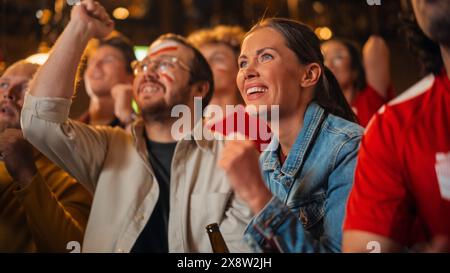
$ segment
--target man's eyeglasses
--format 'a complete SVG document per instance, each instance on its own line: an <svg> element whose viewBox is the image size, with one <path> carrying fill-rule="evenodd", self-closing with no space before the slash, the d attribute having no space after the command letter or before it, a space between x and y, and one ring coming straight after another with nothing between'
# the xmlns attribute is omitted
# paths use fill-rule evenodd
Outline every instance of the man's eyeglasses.
<svg viewBox="0 0 450 273"><path fill-rule="evenodd" d="M142 73L146 73L150 68L158 73L163 73L169 71L174 71L177 64L183 69L190 72L191 70L188 65L183 62L179 58L171 56L158 57L160 58L151 59L147 58L142 61L136 61L132 62L131 66L133 70L135 76Z"/></svg>

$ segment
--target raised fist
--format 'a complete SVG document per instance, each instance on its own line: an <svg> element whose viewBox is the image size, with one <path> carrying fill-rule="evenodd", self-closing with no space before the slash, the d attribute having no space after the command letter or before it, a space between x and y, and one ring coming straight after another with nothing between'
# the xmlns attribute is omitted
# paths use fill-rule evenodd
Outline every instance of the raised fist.
<svg viewBox="0 0 450 273"><path fill-rule="evenodd" d="M87 33L91 35L92 38L96 38L101 39L107 36L114 28L114 23L109 16L105 9L98 2L91 0L85 0L80 2L72 8L71 15L71 21L82 24L82 26L86 29Z"/></svg>

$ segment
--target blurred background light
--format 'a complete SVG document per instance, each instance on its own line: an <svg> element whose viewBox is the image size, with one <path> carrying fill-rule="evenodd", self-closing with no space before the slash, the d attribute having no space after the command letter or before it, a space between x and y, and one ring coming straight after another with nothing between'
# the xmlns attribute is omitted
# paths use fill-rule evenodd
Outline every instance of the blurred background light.
<svg viewBox="0 0 450 273"><path fill-rule="evenodd" d="M315 1L312 5L312 7L316 13L321 14L325 11L325 7L324 6L321 2L317 1Z"/></svg>
<svg viewBox="0 0 450 273"><path fill-rule="evenodd" d="M136 58L140 61L144 59L145 58L147 54L148 46L134 46L134 50Z"/></svg>
<svg viewBox="0 0 450 273"><path fill-rule="evenodd" d="M314 30L315 34L320 38L318 39L324 40L328 40L332 38L333 34L333 33L330 28L326 27L319 27Z"/></svg>
<svg viewBox="0 0 450 273"><path fill-rule="evenodd" d="M114 9L113 13L113 17L116 19L120 20L124 20L128 18L129 14L129 12L127 8L121 7L117 7L119 8Z"/></svg>

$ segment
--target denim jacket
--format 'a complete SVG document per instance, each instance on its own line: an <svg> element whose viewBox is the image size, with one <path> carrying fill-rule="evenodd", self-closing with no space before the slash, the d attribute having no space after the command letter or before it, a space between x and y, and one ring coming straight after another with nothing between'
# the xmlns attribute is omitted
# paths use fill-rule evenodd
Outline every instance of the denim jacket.
<svg viewBox="0 0 450 273"><path fill-rule="evenodd" d="M353 182L356 160L363 129L358 125L331 114L327 114L323 108L315 103L311 103L307 108L304 119L304 125L296 140L283 165L279 161L278 153L279 141L274 138L266 151L261 154L260 163L264 180L266 184L274 196L258 215L256 215L246 229L245 238L256 252L341 252L342 226L347 198Z"/></svg>

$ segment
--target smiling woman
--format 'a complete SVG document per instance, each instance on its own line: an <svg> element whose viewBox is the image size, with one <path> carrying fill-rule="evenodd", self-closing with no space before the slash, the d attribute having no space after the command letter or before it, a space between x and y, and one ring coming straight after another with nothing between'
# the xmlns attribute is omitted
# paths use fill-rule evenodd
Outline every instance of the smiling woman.
<svg viewBox="0 0 450 273"><path fill-rule="evenodd" d="M228 141L219 164L226 172L234 189L241 198L245 200L256 216L246 230L246 239L256 251L305 252L339 252L341 247L341 228L344 214L345 202L352 184L357 152L363 129L355 123L355 118L340 89L333 75L324 65L319 40L308 26L292 20L277 18L265 20L253 27L247 34L242 45L237 80L239 89L247 105L258 107L279 105L279 120L270 120L279 124L278 129L273 129L274 137L267 150L261 154L258 167L258 155L250 141Z"/></svg>
<svg viewBox="0 0 450 273"><path fill-rule="evenodd" d="M305 84L315 87L308 90L308 94L302 93L283 92L289 95L289 100L293 99L290 95L299 96L312 96L312 99L327 110L328 112L352 121L356 120L352 111L342 94L339 86L333 74L324 65L324 61L323 56L320 50L320 41L307 25L299 24L294 27L294 21L288 20L282 21L275 19L270 20L266 20L253 27L251 31L247 33L246 40L253 36L253 39L260 39L256 45L265 40L266 47L256 47L252 44L255 54L253 56L258 64L266 63L273 69L273 64L278 65L278 70L273 70L279 90L293 90L298 89L298 80L297 80L299 69L311 74L305 74L306 77L316 74L316 78L307 79ZM240 71L238 75L237 81L244 99L246 94L242 93L243 89L247 90L253 87L258 87L258 80L253 81L245 78L248 77L253 78L252 69L244 70L249 64L249 57L245 55L246 51L242 50L239 60ZM298 101L294 101L294 108L298 108ZM272 37L277 38L267 41L266 37ZM258 89L251 89L252 94ZM310 102L303 99L303 104ZM265 84L259 87L266 88ZM244 40L243 47L247 44ZM296 61L288 61L286 60L298 60ZM246 86L244 86L244 78Z"/></svg>

